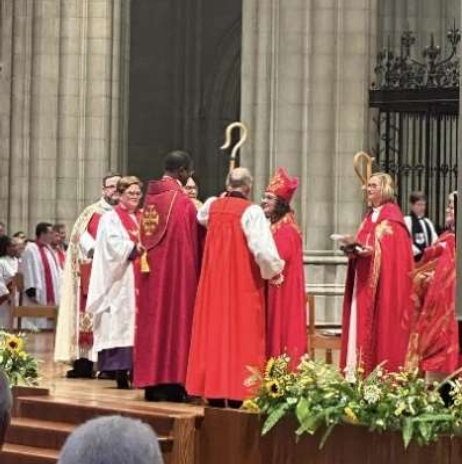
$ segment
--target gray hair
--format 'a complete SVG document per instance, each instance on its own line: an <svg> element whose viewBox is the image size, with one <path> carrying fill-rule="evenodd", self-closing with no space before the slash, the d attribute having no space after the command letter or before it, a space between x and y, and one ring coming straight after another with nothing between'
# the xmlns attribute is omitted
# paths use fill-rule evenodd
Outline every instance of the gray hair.
<svg viewBox="0 0 462 464"><path fill-rule="evenodd" d="M0 369L0 450L2 446L10 420L10 410L11 410L13 401L8 379L4 372Z"/></svg>
<svg viewBox="0 0 462 464"><path fill-rule="evenodd" d="M253 179L250 172L247 168L240 167L232 170L228 175L226 180L226 184L227 188L231 189L235 189L245 187L252 188Z"/></svg>
<svg viewBox="0 0 462 464"><path fill-rule="evenodd" d="M163 460L156 435L150 427L138 420L117 416L109 416L91 420L77 428L68 438L59 456L58 464L163 464Z"/></svg>

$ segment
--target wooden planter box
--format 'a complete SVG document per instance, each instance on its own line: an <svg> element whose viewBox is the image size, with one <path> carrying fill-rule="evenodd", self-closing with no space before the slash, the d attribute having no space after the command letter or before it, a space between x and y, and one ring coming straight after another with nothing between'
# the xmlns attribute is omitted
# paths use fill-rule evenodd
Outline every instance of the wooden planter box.
<svg viewBox="0 0 462 464"><path fill-rule="evenodd" d="M371 433L366 428L358 426L340 426L335 429L326 442L323 449L318 449L322 434L318 432L315 436L303 435L297 444L295 434L295 421L290 419L283 420L266 437L261 437L261 419L259 415L240 411L224 410L206 408L201 441L201 464L210 464L219 462L221 464L275 464L460 464L462 460L462 439L442 438L436 443L423 447L413 443L405 451L401 435L397 433Z"/></svg>

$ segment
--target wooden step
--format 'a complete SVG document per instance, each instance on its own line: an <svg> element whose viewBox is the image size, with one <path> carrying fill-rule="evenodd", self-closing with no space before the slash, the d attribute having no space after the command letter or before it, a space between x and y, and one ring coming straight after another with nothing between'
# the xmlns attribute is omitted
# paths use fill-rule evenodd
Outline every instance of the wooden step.
<svg viewBox="0 0 462 464"><path fill-rule="evenodd" d="M56 464L59 452L53 449L40 448L11 444L6 443L0 453L0 464Z"/></svg>
<svg viewBox="0 0 462 464"><path fill-rule="evenodd" d="M7 433L6 442L10 444L29 446L59 450L63 446L65 441L69 435L75 429L75 425L61 422L54 422L25 418L13 418Z"/></svg>
<svg viewBox="0 0 462 464"><path fill-rule="evenodd" d="M175 419L179 415L163 411L123 406L112 403L107 403L92 401L71 400L66 398L44 397L28 398L30 397L18 397L20 417L29 419L42 420L53 422L64 422L75 425L83 423L96 417L112 415L118 415L130 417L141 420L151 426L159 436L169 436ZM191 417L181 413L180 416Z"/></svg>
<svg viewBox="0 0 462 464"><path fill-rule="evenodd" d="M26 418L13 418L6 437L6 443L13 445L30 446L37 448L60 450L64 444L67 438L75 429L76 425L60 422L54 422L38 420ZM159 444L163 453L166 454L171 452L173 447L173 439L169 436L158 436Z"/></svg>

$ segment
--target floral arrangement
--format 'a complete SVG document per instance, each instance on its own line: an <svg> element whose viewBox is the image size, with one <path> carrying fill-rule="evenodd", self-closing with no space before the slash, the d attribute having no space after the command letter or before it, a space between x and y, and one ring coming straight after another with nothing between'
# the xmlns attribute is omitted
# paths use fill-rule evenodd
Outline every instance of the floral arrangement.
<svg viewBox="0 0 462 464"><path fill-rule="evenodd" d="M25 339L25 335L20 333L15 335L0 330L0 369L4 371L9 381L11 387L21 384L30 386L37 385L39 376L38 371L38 364L34 357L27 353L24 349Z"/></svg>
<svg viewBox="0 0 462 464"><path fill-rule="evenodd" d="M387 373L381 364L367 377L360 368L355 372L352 381L347 381L340 371L331 365L311 360L307 357L303 358L295 371L291 370L290 360L286 355L268 360L264 373L253 369L247 384L256 388L256 396L243 404L244 409L263 413L266 418L263 424L262 434L266 434L285 416L294 416L298 422L297 436L307 433L313 434L320 429L325 429L320 444L321 448L335 426L339 424L350 424L366 426L372 431L401 431L406 448L412 439L423 445L434 441L441 435L462 435L462 381L449 379L429 386L416 370ZM440 394L441 385L448 383L450 390L451 406L446 406Z"/></svg>

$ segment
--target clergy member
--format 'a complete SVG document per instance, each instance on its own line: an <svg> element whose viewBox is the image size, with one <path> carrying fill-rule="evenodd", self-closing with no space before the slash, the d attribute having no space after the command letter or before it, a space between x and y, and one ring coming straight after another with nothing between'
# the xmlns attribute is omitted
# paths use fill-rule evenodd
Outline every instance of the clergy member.
<svg viewBox="0 0 462 464"><path fill-rule="evenodd" d="M15 244L11 238L5 235L0 237L0 328L8 329L11 328L12 317L11 316L11 291L13 278L16 276L19 270L19 260L17 250Z"/></svg>
<svg viewBox="0 0 462 464"><path fill-rule="evenodd" d="M115 372L118 389L129 389L129 379L133 364L132 354L133 350L137 290L140 276L140 257L144 250L140 242L138 206L142 195L142 183L136 176L121 177L117 185L117 190L120 196L119 204L101 219L98 230L87 302L87 312L93 314L94 352L97 353L98 369L105 372Z"/></svg>
<svg viewBox="0 0 462 464"><path fill-rule="evenodd" d="M418 367L427 374L428 381L441 380L459 367L459 339L455 308L456 284L456 238L455 234L457 193L453 192L449 197L449 202L446 213L446 221L447 229L433 246L426 248L414 274L414 281L415 299L417 303L410 343L409 356L409 361L413 367Z"/></svg>
<svg viewBox="0 0 462 464"><path fill-rule="evenodd" d="M147 263L142 259L142 272L139 309L137 315L135 335L135 349L134 382L136 387L145 388L145 398L150 401L184 401L186 394L184 387L185 382L194 304L200 269L200 251L199 228L196 219L196 208L183 189L187 180L192 174L192 161L188 153L181 151L173 151L167 155L164 161L164 175L162 179L149 183L144 204L142 222L142 241L147 250Z"/></svg>
<svg viewBox="0 0 462 464"><path fill-rule="evenodd" d="M285 261L284 280L280 285L276 285L270 280L267 289L267 298L266 349L267 357L276 357L286 353L291 359L291 363L294 368L298 365L300 359L307 351L307 332L305 283L303 261L302 235L295 221L294 214L290 206L290 202L298 186L298 180L290 176L285 169L279 168L266 189L261 204L264 212L271 224L271 228L279 255Z"/></svg>
<svg viewBox="0 0 462 464"><path fill-rule="evenodd" d="M91 316L85 312L86 302L91 269L91 261L93 256L97 231L100 219L106 213L112 210L117 201L118 197L116 186L121 177L119 174L111 173L102 178L102 195L99 201L85 208L78 218L73 227L71 234L64 267L62 296L58 316L54 357L55 361L68 362L73 362L73 369L66 374L70 378L91 378L93 374L93 363L89 360L93 341Z"/></svg>
<svg viewBox="0 0 462 464"><path fill-rule="evenodd" d="M24 290L23 301L24 305L59 305L61 280L62 273L54 253L51 247L53 236L52 224L43 222L36 225L36 241L28 243L21 259L20 270L24 278ZM52 323L42 318L23 318L24 328L50 328Z"/></svg>
<svg viewBox="0 0 462 464"><path fill-rule="evenodd" d="M202 206L202 202L198 199L198 186L194 176L190 176L192 177L189 177L184 188L185 191L187 195L193 202L197 209L198 209Z"/></svg>
<svg viewBox="0 0 462 464"><path fill-rule="evenodd" d="M419 261L424 253L425 249L435 243L438 237L433 224L425 215L427 204L427 199L425 193L416 191L410 194L409 201L411 210L409 215L404 218L409 231L411 235L413 253L415 261Z"/></svg>
<svg viewBox="0 0 462 464"><path fill-rule="evenodd" d="M65 228L64 224L55 224L53 227L53 239L51 245L51 247L55 254L58 264L63 271L66 257L66 251L67 247L64 241L63 236L63 232L62 232ZM64 236L65 238L65 231Z"/></svg>
<svg viewBox="0 0 462 464"><path fill-rule="evenodd" d="M409 340L410 322L413 304L411 300L412 284L410 273L413 269L413 258L410 237L400 207L394 203L394 184L389 174L377 173L372 175L367 184L367 197L370 209L360 228L355 241L346 249L349 257L343 312L341 366L346 368L347 379L354 379L357 368L361 367L367 373L371 372L378 364L383 363L385 368L390 371L396 371L404 365Z"/></svg>
<svg viewBox="0 0 462 464"><path fill-rule="evenodd" d="M265 360L265 280L276 278L273 283L280 284L283 280L281 275L284 265L278 254L268 222L260 206L252 204L249 199L253 179L246 168L237 168L230 172L227 181L227 192L223 197L208 199L198 213L198 221L208 228L202 270L194 312L194 321L186 387L189 394L207 398L213 406L221 406L226 399L233 406L248 397L250 393L244 383L250 374L248 367L263 368Z"/></svg>

